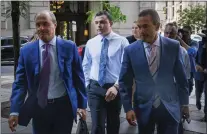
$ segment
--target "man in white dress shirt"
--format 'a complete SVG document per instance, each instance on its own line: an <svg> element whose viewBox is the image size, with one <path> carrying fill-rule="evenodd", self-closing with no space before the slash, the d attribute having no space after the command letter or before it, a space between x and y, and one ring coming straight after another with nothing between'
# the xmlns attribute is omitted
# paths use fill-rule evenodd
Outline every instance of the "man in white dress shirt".
<svg viewBox="0 0 207 134"><path fill-rule="evenodd" d="M85 77L88 96L89 108L90 106L92 121L92 134L105 134L105 121L107 118L107 134L119 134L120 120L119 114L120 116L121 107L120 96L118 90L119 86L118 85L118 78L120 71L121 63L124 50L125 46L129 44L126 38L121 36L117 34L112 31L112 24L113 24L111 16L107 11L99 11L95 16L95 24L97 29L98 35L88 41L86 45L84 58L82 64Z"/></svg>

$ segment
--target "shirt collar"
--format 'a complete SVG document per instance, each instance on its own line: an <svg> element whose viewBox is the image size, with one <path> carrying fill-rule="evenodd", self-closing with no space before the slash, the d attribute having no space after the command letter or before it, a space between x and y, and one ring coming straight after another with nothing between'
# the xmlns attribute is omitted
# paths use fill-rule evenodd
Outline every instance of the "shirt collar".
<svg viewBox="0 0 207 134"><path fill-rule="evenodd" d="M112 39L115 33L112 31L108 34L108 35L104 37L101 35L99 35L101 40L104 38L106 38L108 41Z"/></svg>
<svg viewBox="0 0 207 134"><path fill-rule="evenodd" d="M157 37L157 38L153 44L157 46L160 46L160 38L158 34ZM146 42L143 42L144 46L144 48L146 48L150 46L150 44Z"/></svg>
<svg viewBox="0 0 207 134"><path fill-rule="evenodd" d="M55 46L56 46L56 36L54 36L54 38L48 43L46 43L40 39L39 40L39 46L41 47L45 44L49 44Z"/></svg>

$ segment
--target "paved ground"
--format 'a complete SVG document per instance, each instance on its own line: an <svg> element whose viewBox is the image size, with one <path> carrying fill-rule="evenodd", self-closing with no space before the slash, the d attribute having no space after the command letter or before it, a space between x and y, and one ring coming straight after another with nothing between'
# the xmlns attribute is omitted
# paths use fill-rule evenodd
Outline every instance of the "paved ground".
<svg viewBox="0 0 207 134"><path fill-rule="evenodd" d="M0 96L1 105L3 109L1 109L2 116L1 121L1 126L0 131L1 129L2 134L12 134L8 127L7 119L9 110L9 105L8 101L11 93L11 88L13 80L13 76L11 75L3 75L5 76L1 76L1 88L0 92L1 98ZM194 90L192 94L190 97L190 110L191 118L192 120L190 124L185 124L185 130L186 128L185 134L205 134L207 133L206 129L207 127L206 123L200 121L200 119L204 116L203 111L203 107L201 111L199 111L197 110L195 104L195 97ZM120 134L134 134L138 132L137 127L129 126L125 118L125 114L122 108L122 112L120 117L121 121ZM18 126L17 131L15 134L32 134L32 127L31 123L26 127ZM91 125L90 110L88 109L87 125L88 125L89 130L91 129ZM72 133L75 133L76 131L77 126L74 122L74 125ZM204 101L202 97L202 105L204 105Z"/></svg>

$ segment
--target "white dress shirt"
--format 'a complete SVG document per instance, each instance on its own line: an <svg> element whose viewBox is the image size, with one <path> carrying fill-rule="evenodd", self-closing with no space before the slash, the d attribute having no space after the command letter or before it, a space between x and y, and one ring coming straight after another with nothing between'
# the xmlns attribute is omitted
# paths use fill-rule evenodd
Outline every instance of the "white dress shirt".
<svg viewBox="0 0 207 134"><path fill-rule="evenodd" d="M107 38L109 42L108 53L108 59L106 69L106 79L105 77L106 83L117 83L118 85L118 79L121 67L122 57L123 59L124 48L129 44L128 40L124 37L117 34L113 32L110 33L110 34L105 37L106 38ZM87 87L90 81L90 79L98 81L99 73L99 69L100 59L102 44L101 39L102 41L103 36L99 35L96 36L88 41L86 45L84 58L82 63L85 79L85 83L86 87Z"/></svg>

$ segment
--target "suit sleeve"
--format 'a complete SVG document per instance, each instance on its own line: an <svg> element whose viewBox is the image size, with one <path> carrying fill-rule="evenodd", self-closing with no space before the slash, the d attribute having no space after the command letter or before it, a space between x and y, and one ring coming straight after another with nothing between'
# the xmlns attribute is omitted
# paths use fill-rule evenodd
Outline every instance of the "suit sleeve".
<svg viewBox="0 0 207 134"><path fill-rule="evenodd" d="M77 48L75 44L74 43L73 52L73 61L72 65L73 65L72 67L73 81L75 88L77 92L78 102L78 108L82 108L83 109L87 108L87 98L85 86L85 80L83 71L80 56L78 54Z"/></svg>
<svg viewBox="0 0 207 134"><path fill-rule="evenodd" d="M11 105L10 112L13 113L19 113L20 108L23 104L24 103L27 92L27 89L25 87L25 82L27 81L26 78L25 74L26 74L25 70L23 54L22 49L20 49L20 56L18 61L18 65L16 71L16 77L14 82L12 86L12 92L10 100L11 101Z"/></svg>
<svg viewBox="0 0 207 134"><path fill-rule="evenodd" d="M122 51L121 62L122 64L124 52L125 46L126 48L129 44L128 40L126 38L125 37L122 42ZM119 84L119 81L118 83L119 79L120 78L118 78L115 83L115 84Z"/></svg>
<svg viewBox="0 0 207 134"><path fill-rule="evenodd" d="M189 94L188 83L184 68L183 64L182 63L182 59L181 59L182 57L181 52L179 48L179 46L181 45L177 44L177 54L175 63L174 68L174 75L179 88L178 91L180 103L182 105L188 105L189 103Z"/></svg>
<svg viewBox="0 0 207 134"><path fill-rule="evenodd" d="M119 86L120 94L122 102L125 112L129 112L128 111L132 110L132 93L133 77L133 72L132 70L130 58L127 51L127 46L124 50L124 52L122 64L120 73L119 78Z"/></svg>

